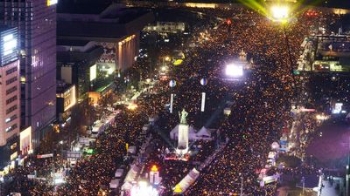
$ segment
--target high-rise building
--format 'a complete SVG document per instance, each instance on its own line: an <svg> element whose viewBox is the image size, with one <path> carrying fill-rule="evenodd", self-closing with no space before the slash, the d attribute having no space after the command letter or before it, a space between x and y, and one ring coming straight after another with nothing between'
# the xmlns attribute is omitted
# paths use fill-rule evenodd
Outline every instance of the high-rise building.
<svg viewBox="0 0 350 196"><path fill-rule="evenodd" d="M32 139L33 147L37 146L44 133L45 128L55 119L56 99L56 8L57 0L0 0L0 24L4 24L9 26L18 28L19 36L20 40L19 44L20 50L20 71L21 93L21 131L31 126L32 134Z"/></svg>
<svg viewBox="0 0 350 196"><path fill-rule="evenodd" d="M19 151L20 117L20 94L19 71L18 48L18 35L17 28L11 28L4 26L0 26L0 109L0 171L3 171L4 168L8 168L11 164L14 165L14 160L17 158Z"/></svg>

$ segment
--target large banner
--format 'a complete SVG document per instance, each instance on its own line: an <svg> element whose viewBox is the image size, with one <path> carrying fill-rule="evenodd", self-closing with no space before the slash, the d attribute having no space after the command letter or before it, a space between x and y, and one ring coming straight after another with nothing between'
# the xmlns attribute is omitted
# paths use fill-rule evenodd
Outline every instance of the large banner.
<svg viewBox="0 0 350 196"><path fill-rule="evenodd" d="M185 192L196 180L199 177L200 173L199 171L194 168L189 172L189 174L184 177L175 187L174 191L173 192L174 195L179 194L181 194Z"/></svg>
<svg viewBox="0 0 350 196"><path fill-rule="evenodd" d="M29 127L21 132L20 133L20 147L21 155L24 156L31 153L32 151L32 147L31 143L32 137L32 131L31 127Z"/></svg>
<svg viewBox="0 0 350 196"><path fill-rule="evenodd" d="M38 159L49 158L53 157L55 155L52 153L48 154L37 155L37 157Z"/></svg>

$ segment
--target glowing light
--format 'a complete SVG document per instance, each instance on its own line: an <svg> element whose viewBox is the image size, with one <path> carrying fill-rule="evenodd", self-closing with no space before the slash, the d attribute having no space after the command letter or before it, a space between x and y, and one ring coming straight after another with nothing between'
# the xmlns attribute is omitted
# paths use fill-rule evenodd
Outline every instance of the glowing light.
<svg viewBox="0 0 350 196"><path fill-rule="evenodd" d="M25 83L26 82L26 78L23 76L22 75L20 79L21 83Z"/></svg>
<svg viewBox="0 0 350 196"><path fill-rule="evenodd" d="M56 178L55 180L54 178L54 184L61 184L65 182L64 179L60 178Z"/></svg>
<svg viewBox="0 0 350 196"><path fill-rule="evenodd" d="M169 83L170 88L171 87L175 87L176 85L176 81L174 80L170 80Z"/></svg>
<svg viewBox="0 0 350 196"><path fill-rule="evenodd" d="M243 67L242 65L230 64L226 66L225 74L230 77L239 77L243 76Z"/></svg>
<svg viewBox="0 0 350 196"><path fill-rule="evenodd" d="M203 86L207 85L208 81L206 78L202 78L200 81L200 84Z"/></svg>
<svg viewBox="0 0 350 196"><path fill-rule="evenodd" d="M323 121L328 119L330 117L323 114L318 114L317 116L316 114L316 119L320 121Z"/></svg>
<svg viewBox="0 0 350 196"><path fill-rule="evenodd" d="M343 103L335 103L335 105L332 111L333 114L339 114L342 110Z"/></svg>
<svg viewBox="0 0 350 196"><path fill-rule="evenodd" d="M7 35L3 37L3 41L6 42L12 40L13 40L13 34L8 34L10 35Z"/></svg>
<svg viewBox="0 0 350 196"><path fill-rule="evenodd" d="M89 78L91 82L92 81L95 80L97 77L97 64L95 64L89 68L90 74Z"/></svg>
<svg viewBox="0 0 350 196"><path fill-rule="evenodd" d="M159 196L159 192L154 188L147 183L149 182L143 181L139 181L138 183L134 185L131 189L130 195L133 196Z"/></svg>
<svg viewBox="0 0 350 196"><path fill-rule="evenodd" d="M58 0L47 0L47 6L49 6L54 5L58 3Z"/></svg>
<svg viewBox="0 0 350 196"><path fill-rule="evenodd" d="M168 67L166 66L162 66L161 69L161 71L165 72L166 70L167 72Z"/></svg>
<svg viewBox="0 0 350 196"><path fill-rule="evenodd" d="M182 193L183 191L179 185L176 185L173 192L176 193Z"/></svg>
<svg viewBox="0 0 350 196"><path fill-rule="evenodd" d="M11 33L10 35L4 36L3 39L4 43L3 48L3 56L9 55L10 54L14 52L17 48L17 40Z"/></svg>
<svg viewBox="0 0 350 196"><path fill-rule="evenodd" d="M286 21L288 19L290 10L289 11L289 7L285 5L273 5L271 8L271 13L274 20L279 21Z"/></svg>
<svg viewBox="0 0 350 196"><path fill-rule="evenodd" d="M158 167L155 165L153 165L151 169L152 172L158 172Z"/></svg>
<svg viewBox="0 0 350 196"><path fill-rule="evenodd" d="M138 109L137 108L138 106L134 103L130 103L127 107L127 109L132 110Z"/></svg>
<svg viewBox="0 0 350 196"><path fill-rule="evenodd" d="M176 62L173 63L173 65L178 66L182 64L183 62L183 60L182 59L178 59L174 61Z"/></svg>

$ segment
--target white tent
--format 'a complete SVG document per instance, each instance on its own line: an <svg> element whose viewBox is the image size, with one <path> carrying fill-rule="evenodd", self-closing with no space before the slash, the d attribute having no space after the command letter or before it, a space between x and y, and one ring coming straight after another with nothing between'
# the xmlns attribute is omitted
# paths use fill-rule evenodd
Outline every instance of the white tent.
<svg viewBox="0 0 350 196"><path fill-rule="evenodd" d="M201 138L205 137L206 138L210 138L211 136L211 134L210 130L209 130L205 127L203 126L197 133L197 137Z"/></svg>
<svg viewBox="0 0 350 196"><path fill-rule="evenodd" d="M123 190L130 190L132 187L132 183L127 181L126 183L125 181L121 188Z"/></svg>
<svg viewBox="0 0 350 196"><path fill-rule="evenodd" d="M128 172L124 180L124 182L131 182L135 181L136 178L140 169L137 165L133 164Z"/></svg>
<svg viewBox="0 0 350 196"><path fill-rule="evenodd" d="M110 183L110 188L113 189L118 188L120 180L118 179L112 179Z"/></svg>

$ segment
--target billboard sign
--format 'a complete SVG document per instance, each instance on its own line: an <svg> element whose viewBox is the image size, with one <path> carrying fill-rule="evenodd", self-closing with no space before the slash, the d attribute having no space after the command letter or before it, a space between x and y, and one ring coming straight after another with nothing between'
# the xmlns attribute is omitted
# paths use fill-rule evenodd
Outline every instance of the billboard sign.
<svg viewBox="0 0 350 196"><path fill-rule="evenodd" d="M89 77L90 81L90 82L96 79L97 75L97 65L96 64L90 67L90 79Z"/></svg>
<svg viewBox="0 0 350 196"><path fill-rule="evenodd" d="M5 64L9 63L18 59L17 55L18 51L18 33L17 28L10 28L0 32L0 54L1 66L5 65Z"/></svg>
<svg viewBox="0 0 350 196"><path fill-rule="evenodd" d="M26 155L30 153L32 150L32 144L31 146L32 138L32 131L31 127L29 127L24 130L20 132L20 148L22 155Z"/></svg>
<svg viewBox="0 0 350 196"><path fill-rule="evenodd" d="M76 100L76 89L74 85L71 88L67 89L64 93L64 111L66 111L75 105L77 101Z"/></svg>

